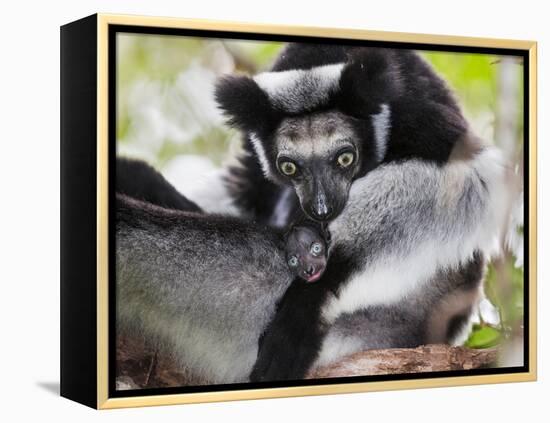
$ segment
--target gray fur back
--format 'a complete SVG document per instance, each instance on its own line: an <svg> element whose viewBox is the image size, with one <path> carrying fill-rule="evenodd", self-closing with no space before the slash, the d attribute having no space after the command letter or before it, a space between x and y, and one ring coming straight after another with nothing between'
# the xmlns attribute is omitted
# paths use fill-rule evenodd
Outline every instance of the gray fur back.
<svg viewBox="0 0 550 423"><path fill-rule="evenodd" d="M256 358L258 339L273 315L276 302L282 295L292 281L278 237L273 232L252 224L226 218L220 219L163 210L123 199L124 205L118 207L116 238L117 321L120 330L130 330L171 351L176 359L192 373L198 375L212 383L227 383L245 380Z"/></svg>

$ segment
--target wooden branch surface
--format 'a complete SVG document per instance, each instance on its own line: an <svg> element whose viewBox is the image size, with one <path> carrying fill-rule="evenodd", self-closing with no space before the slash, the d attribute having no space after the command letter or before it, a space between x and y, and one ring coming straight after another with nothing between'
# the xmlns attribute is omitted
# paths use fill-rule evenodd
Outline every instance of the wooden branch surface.
<svg viewBox="0 0 550 423"><path fill-rule="evenodd" d="M476 350L457 346L439 345L428 345L415 348L403 348L376 350L368 350L350 355L335 363L314 369L309 373L308 378L321 378L393 374L416 373L456 370L467 370L494 366L497 360L497 349Z"/></svg>
<svg viewBox="0 0 550 423"><path fill-rule="evenodd" d="M436 371L463 370L494 366L497 360L497 349L474 350L463 347L454 347L447 345L427 345L416 348L402 348L364 351L347 356L335 363L314 369L308 374L307 378L324 378L375 375L417 373ZM117 384L120 389L126 389L166 387L209 384L208 381L193 377L188 371L177 366L170 355L149 346L138 340L127 337L119 337L117 341Z"/></svg>

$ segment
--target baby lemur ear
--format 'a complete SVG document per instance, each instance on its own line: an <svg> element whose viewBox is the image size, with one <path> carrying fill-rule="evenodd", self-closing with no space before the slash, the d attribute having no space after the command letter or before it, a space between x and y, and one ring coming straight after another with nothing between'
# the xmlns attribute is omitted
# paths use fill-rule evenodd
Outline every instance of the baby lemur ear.
<svg viewBox="0 0 550 423"><path fill-rule="evenodd" d="M273 110L267 95L257 84L252 78L242 75L229 75L221 78L216 85L215 94L215 98L223 112L228 118L228 124L246 132L251 132L260 133L271 128L274 124L275 118L275 111Z"/></svg>
<svg viewBox="0 0 550 423"><path fill-rule="evenodd" d="M339 108L353 116L364 118L379 112L381 104L388 103L400 95L402 85L399 67L394 57L395 53L391 50L380 48L357 48L350 52L347 64L343 70L340 79L340 88L337 100Z"/></svg>

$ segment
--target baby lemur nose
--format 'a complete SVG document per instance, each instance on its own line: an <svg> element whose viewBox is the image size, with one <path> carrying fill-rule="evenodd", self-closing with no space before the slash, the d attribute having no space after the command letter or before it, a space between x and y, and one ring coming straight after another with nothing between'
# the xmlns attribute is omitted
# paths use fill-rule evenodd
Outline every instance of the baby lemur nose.
<svg viewBox="0 0 550 423"><path fill-rule="evenodd" d="M310 265L304 272L309 276L313 275L313 274L315 270L314 266Z"/></svg>

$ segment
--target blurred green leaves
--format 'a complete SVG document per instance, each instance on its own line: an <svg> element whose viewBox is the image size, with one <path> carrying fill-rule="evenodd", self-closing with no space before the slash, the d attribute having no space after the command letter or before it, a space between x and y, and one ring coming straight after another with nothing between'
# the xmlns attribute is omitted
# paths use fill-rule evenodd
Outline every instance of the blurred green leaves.
<svg viewBox="0 0 550 423"><path fill-rule="evenodd" d="M474 348L478 349L489 348L493 347L499 344L501 339L501 332L497 329L490 326L484 326L478 324L474 325L473 330L465 345L470 348Z"/></svg>
<svg viewBox="0 0 550 423"><path fill-rule="evenodd" d="M524 316L524 274L523 267L514 267L515 260L510 253L506 259L501 259L489 264L485 284L485 291L487 296L494 305L499 309L501 318L501 324L505 331L509 331L513 330L516 323L522 321Z"/></svg>
<svg viewBox="0 0 550 423"><path fill-rule="evenodd" d="M211 127L194 137L190 142L182 144L174 142L167 138L157 153L157 164L161 168L174 157L180 155L189 155L189 154L206 156L213 161L216 166L221 166L226 154L228 147L227 133L218 127Z"/></svg>
<svg viewBox="0 0 550 423"><path fill-rule="evenodd" d="M496 74L498 66L498 56L482 54L458 53L423 52L424 56L447 81L456 92L466 111L473 112L489 108L494 109L496 100Z"/></svg>

